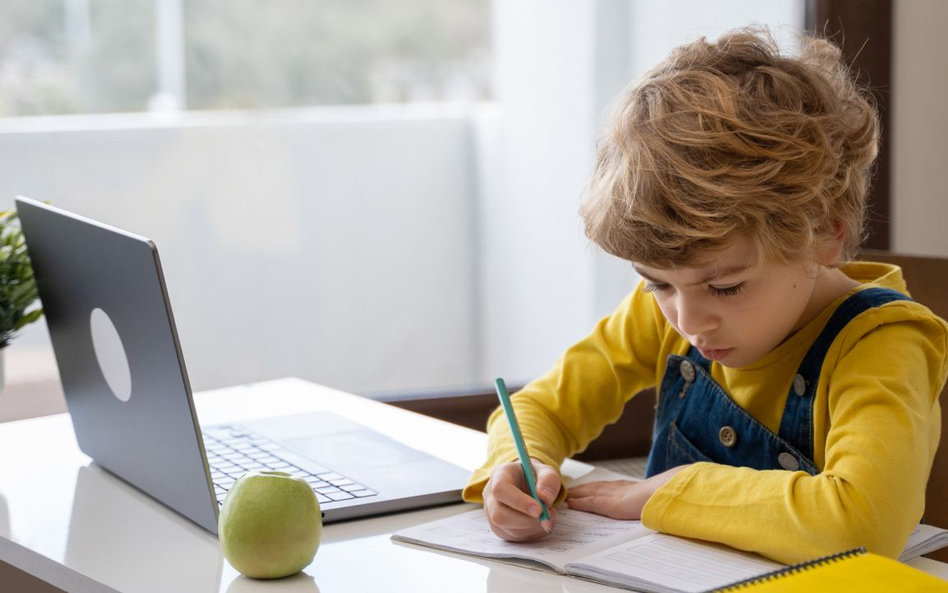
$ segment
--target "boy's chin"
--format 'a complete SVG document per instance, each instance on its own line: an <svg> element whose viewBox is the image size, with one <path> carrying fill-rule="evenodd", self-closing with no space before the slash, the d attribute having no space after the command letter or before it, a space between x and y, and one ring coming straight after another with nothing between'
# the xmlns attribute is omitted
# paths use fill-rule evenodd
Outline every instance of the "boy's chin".
<svg viewBox="0 0 948 593"><path fill-rule="evenodd" d="M732 349L725 356L720 353L714 353L715 357L705 357L711 360L726 368L739 369L751 366L760 360L764 355L759 355L736 349Z"/></svg>

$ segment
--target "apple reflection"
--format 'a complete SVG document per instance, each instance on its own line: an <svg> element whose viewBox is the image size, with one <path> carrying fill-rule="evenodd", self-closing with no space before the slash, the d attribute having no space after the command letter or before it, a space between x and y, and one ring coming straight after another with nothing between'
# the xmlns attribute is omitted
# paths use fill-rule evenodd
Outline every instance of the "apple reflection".
<svg viewBox="0 0 948 593"><path fill-rule="evenodd" d="M226 593L252 593L261 591L261 584L265 584L268 590L277 593L319 593L319 588L311 575L302 572L292 576L274 580L262 581L248 578L244 576L238 576L228 586Z"/></svg>

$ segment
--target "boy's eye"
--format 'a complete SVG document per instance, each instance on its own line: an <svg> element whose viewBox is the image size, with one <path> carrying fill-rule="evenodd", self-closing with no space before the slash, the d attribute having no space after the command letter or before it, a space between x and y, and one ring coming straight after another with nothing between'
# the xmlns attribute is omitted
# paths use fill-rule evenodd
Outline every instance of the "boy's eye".
<svg viewBox="0 0 948 593"><path fill-rule="evenodd" d="M721 287L709 286L711 293L715 296L732 296L737 294L741 292L744 288L745 284L742 282L740 283L726 287Z"/></svg>
<svg viewBox="0 0 948 593"><path fill-rule="evenodd" d="M649 293L661 293L666 291L670 288L668 284L660 283L654 283L648 282L644 287L644 292Z"/></svg>
<svg viewBox="0 0 948 593"><path fill-rule="evenodd" d="M724 297L733 296L741 292L746 284L742 282L731 286L720 287L709 285L709 290L713 296ZM657 283L647 282L643 288L644 292L651 293L664 293L671 290L671 285L664 283Z"/></svg>

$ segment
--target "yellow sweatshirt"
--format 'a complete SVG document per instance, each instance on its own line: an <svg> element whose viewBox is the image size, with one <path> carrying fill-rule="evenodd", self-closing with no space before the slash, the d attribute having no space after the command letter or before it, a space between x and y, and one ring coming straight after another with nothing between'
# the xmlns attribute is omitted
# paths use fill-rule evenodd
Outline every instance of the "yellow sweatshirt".
<svg viewBox="0 0 948 593"><path fill-rule="evenodd" d="M813 477L801 471L762 471L710 463L692 463L657 491L643 509L643 524L661 532L722 543L789 563L863 546L877 553L897 558L924 510L925 489L940 436L939 394L948 374L948 325L919 303L899 300L859 316L840 332L825 357L814 405L814 461L821 471ZM690 346L663 317L652 295L644 292L641 285L587 337L568 349L551 370L513 396L513 401L531 455L556 468L567 457L583 450L607 425L617 420L631 396L660 382L669 354L684 355ZM755 364L735 370L712 362L711 375L741 407L774 432L778 432L785 399L800 362L845 295ZM498 409L489 420L489 455L486 464L474 473L463 494L466 501L479 502L493 466L518 458ZM852 263L841 268L861 285L857 290L877 285L907 293L900 268L888 264Z"/></svg>

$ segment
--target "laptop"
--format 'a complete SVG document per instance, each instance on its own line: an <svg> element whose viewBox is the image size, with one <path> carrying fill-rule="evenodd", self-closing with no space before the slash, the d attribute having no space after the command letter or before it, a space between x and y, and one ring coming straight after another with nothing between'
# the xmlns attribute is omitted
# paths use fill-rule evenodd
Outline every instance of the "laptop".
<svg viewBox="0 0 948 593"><path fill-rule="evenodd" d="M20 195L16 204L33 268L78 445L95 463L216 535L219 509L231 485L247 470L282 471L304 477L314 488L327 522L457 502L470 472L331 412L261 419L227 425L200 426L157 250L153 241Z"/></svg>

